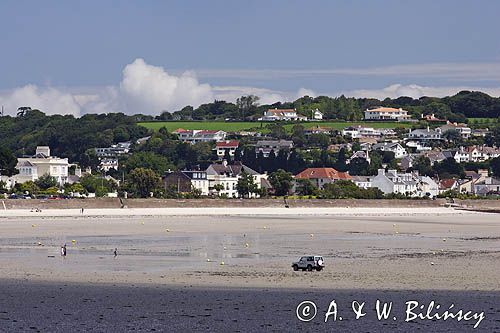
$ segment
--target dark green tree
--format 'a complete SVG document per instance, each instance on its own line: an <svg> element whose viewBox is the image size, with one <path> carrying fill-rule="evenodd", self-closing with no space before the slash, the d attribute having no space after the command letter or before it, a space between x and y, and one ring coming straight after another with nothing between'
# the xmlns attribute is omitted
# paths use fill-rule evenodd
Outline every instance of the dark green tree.
<svg viewBox="0 0 500 333"><path fill-rule="evenodd" d="M161 179L154 171L150 169L140 168L136 168L130 172L128 180L130 187L133 191L135 195L144 198L149 197L150 193L154 193L159 188L161 188Z"/></svg>
<svg viewBox="0 0 500 333"><path fill-rule="evenodd" d="M274 190L276 195L281 196L289 195L288 194L291 189L293 185L293 181L292 174L282 169L280 169L275 172L271 173L269 177L269 181L272 186Z"/></svg>
<svg viewBox="0 0 500 333"><path fill-rule="evenodd" d="M249 174L244 171L243 171L238 179L237 186L237 190L240 197L249 197L251 193L256 193L258 188L257 184L255 183L254 178L251 174Z"/></svg>

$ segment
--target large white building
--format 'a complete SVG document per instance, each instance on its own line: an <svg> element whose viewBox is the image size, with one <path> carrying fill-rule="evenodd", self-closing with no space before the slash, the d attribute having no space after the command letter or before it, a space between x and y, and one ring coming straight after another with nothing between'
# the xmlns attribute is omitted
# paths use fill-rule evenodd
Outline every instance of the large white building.
<svg viewBox="0 0 500 333"><path fill-rule="evenodd" d="M380 121L384 120L395 121L404 121L410 119L407 111L401 108L397 109L396 108L382 107L378 107L373 109L367 109L364 113L365 120L376 120Z"/></svg>
<svg viewBox="0 0 500 333"><path fill-rule="evenodd" d="M47 146L37 146L35 155L30 157L20 157L16 166L20 173L14 176L16 183L23 183L27 181L34 181L44 175L49 175L55 178L60 185L65 184L68 180L68 172L69 164L67 158L60 158L50 155L50 148Z"/></svg>
<svg viewBox="0 0 500 333"><path fill-rule="evenodd" d="M277 121L281 120L286 121L295 121L300 120L304 121L308 118L297 114L296 110L294 109L280 109L274 108L276 109L268 109L261 118L257 119L260 121Z"/></svg>
<svg viewBox="0 0 500 333"><path fill-rule="evenodd" d="M436 197L439 193L439 186L432 178L425 176L419 176L418 173L399 173L395 170L388 170L387 172L383 169L379 169L377 175L370 179L370 187L376 187L386 194L394 193L406 195L413 197L422 197L426 196L431 197Z"/></svg>
<svg viewBox="0 0 500 333"><path fill-rule="evenodd" d="M178 135L180 141L189 143L194 144L200 142L204 142L221 141L225 140L227 134L225 131L217 130L190 130L178 129L172 133L174 133Z"/></svg>
<svg viewBox="0 0 500 333"><path fill-rule="evenodd" d="M226 160L221 163L211 165L205 170L209 184L209 192L212 194L224 195L231 198L235 198L239 196L237 189L238 180L243 172L252 175L255 183L259 189L265 184L267 183L267 174L260 174L252 169L240 163L228 164ZM216 190L215 186L220 184L221 190ZM251 194L251 197L259 197L255 194Z"/></svg>

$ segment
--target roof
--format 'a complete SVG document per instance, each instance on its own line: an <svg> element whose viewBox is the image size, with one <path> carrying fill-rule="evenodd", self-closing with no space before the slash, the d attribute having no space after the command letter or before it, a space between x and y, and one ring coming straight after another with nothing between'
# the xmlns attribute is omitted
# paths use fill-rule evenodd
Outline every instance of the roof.
<svg viewBox="0 0 500 333"><path fill-rule="evenodd" d="M295 113L297 111L293 109L268 109L267 113L272 113L276 115L281 115L286 112L286 113L291 112Z"/></svg>
<svg viewBox="0 0 500 333"><path fill-rule="evenodd" d="M374 145L373 145L372 149L377 150L381 148L385 148L383 149L398 147L398 146L403 147L398 143L379 143Z"/></svg>
<svg viewBox="0 0 500 333"><path fill-rule="evenodd" d="M231 164L212 164L207 168L206 173L211 174L210 170L211 171L218 175L229 174L235 176L236 176L240 175L243 171L251 175L258 175L258 173L254 170L238 162L235 163L230 165Z"/></svg>
<svg viewBox="0 0 500 333"><path fill-rule="evenodd" d="M239 141L235 140L231 140L227 141L224 141L216 142L216 146L217 148L228 147L238 147L239 145Z"/></svg>
<svg viewBox="0 0 500 333"><path fill-rule="evenodd" d="M262 146L272 146L289 147L293 146L293 141L287 140L259 140L256 145L257 147Z"/></svg>
<svg viewBox="0 0 500 333"><path fill-rule="evenodd" d="M295 176L296 179L325 179L338 180L342 179L345 180L349 180L353 178L347 173L345 172L340 172L333 168L308 168Z"/></svg>
<svg viewBox="0 0 500 333"><path fill-rule="evenodd" d="M455 183L456 180L452 178L448 179L443 179L439 181L439 189L451 189Z"/></svg>
<svg viewBox="0 0 500 333"><path fill-rule="evenodd" d="M407 112L407 111L400 108L399 109L395 108L385 107L378 107L373 109L368 109L365 111L374 112L400 112L402 111Z"/></svg>
<svg viewBox="0 0 500 333"><path fill-rule="evenodd" d="M25 160L27 161L21 161L18 163L18 167L30 167L35 166L34 164L29 161Z"/></svg>

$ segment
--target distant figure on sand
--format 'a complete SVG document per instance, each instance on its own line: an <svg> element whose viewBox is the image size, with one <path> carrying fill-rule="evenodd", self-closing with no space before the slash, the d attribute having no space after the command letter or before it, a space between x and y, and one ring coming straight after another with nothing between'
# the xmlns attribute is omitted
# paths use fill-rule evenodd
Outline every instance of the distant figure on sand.
<svg viewBox="0 0 500 333"><path fill-rule="evenodd" d="M63 245L65 246L61 246L61 256L66 257L67 250L66 248L66 244Z"/></svg>
<svg viewBox="0 0 500 333"><path fill-rule="evenodd" d="M84 208L82 206L81 210L81 214L85 213L84 212Z"/></svg>
<svg viewBox="0 0 500 333"><path fill-rule="evenodd" d="M118 257L117 256L117 248L115 248L113 252L114 254L114 258Z"/></svg>

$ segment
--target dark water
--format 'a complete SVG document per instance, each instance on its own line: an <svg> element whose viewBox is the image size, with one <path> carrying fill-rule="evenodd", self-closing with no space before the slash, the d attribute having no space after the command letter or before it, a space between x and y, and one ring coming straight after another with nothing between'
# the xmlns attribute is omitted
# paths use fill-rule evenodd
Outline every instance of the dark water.
<svg viewBox="0 0 500 333"><path fill-rule="evenodd" d="M413 291L307 290L218 289L172 288L160 286L129 286L61 284L10 281L0 281L0 332L201 332L404 332L500 332L500 292ZM462 309L480 312L484 311L485 318L474 331L475 320L459 322L455 320L439 321L423 320L404 322L407 300L415 300L427 305L432 299L446 309L454 302L454 310ZM297 319L295 307L304 300L314 301L317 307L317 316L309 322L302 322ZM377 299L386 302L393 302L393 309L388 320L377 320L375 305ZM364 308L365 316L356 320L350 304L355 300L366 303ZM324 322L325 314L332 299L336 301L338 312L336 322L331 316L328 322Z"/></svg>

